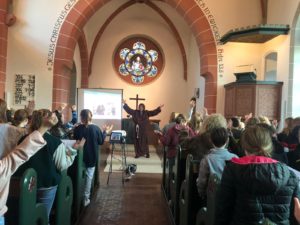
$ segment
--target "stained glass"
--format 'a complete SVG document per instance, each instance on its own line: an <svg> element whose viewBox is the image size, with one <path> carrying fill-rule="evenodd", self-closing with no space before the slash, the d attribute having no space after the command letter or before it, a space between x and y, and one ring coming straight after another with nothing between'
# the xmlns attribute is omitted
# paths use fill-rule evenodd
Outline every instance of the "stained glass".
<svg viewBox="0 0 300 225"><path fill-rule="evenodd" d="M137 84L143 83L144 79L144 76L132 76L132 81Z"/></svg>
<svg viewBox="0 0 300 225"><path fill-rule="evenodd" d="M151 49L147 52L146 45L142 42L138 42L140 41L134 43L131 50L127 48L125 48L121 49L119 53L120 57L124 62L119 66L119 71L122 75L126 76L130 74L132 77L132 81L137 84L143 83L144 79L145 74L146 75L150 77L154 77L157 75L158 71L157 67L153 64L154 62L158 60L158 55L157 51Z"/></svg>
<svg viewBox="0 0 300 225"><path fill-rule="evenodd" d="M135 44L134 42L133 49L141 49L145 50L146 48L145 44L141 42L136 42Z"/></svg>
<svg viewBox="0 0 300 225"><path fill-rule="evenodd" d="M124 63L120 65L119 70L120 74L124 75L125 76L129 75L129 72L126 70L125 65Z"/></svg>
<svg viewBox="0 0 300 225"><path fill-rule="evenodd" d="M125 58L128 53L129 51L130 53L130 49L126 48L125 48L121 50L120 53L120 58L123 60L125 60Z"/></svg>
<svg viewBox="0 0 300 225"><path fill-rule="evenodd" d="M154 50L149 50L148 52L152 58L153 63L154 62L157 61L158 57L158 53Z"/></svg>
<svg viewBox="0 0 300 225"><path fill-rule="evenodd" d="M151 70L147 75L147 76L152 77L156 76L158 71L157 67L153 65Z"/></svg>

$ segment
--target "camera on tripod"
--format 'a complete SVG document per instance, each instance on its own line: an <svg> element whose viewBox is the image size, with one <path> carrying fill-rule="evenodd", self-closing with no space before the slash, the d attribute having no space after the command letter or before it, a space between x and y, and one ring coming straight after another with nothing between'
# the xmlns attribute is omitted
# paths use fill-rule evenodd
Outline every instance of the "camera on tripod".
<svg viewBox="0 0 300 225"><path fill-rule="evenodd" d="M108 141L112 144L124 144L126 141L126 131L122 130L116 130L112 131L110 137L110 141Z"/></svg>

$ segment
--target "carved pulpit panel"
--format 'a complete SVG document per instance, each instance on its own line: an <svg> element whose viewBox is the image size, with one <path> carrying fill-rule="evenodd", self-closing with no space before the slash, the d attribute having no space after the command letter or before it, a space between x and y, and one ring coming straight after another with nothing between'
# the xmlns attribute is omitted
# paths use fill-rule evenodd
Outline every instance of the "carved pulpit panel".
<svg viewBox="0 0 300 225"><path fill-rule="evenodd" d="M236 99L235 103L236 107L236 115L240 116L248 114L249 112L253 112L253 106L254 102L255 90L253 87L249 86L245 86L242 88L237 88L236 91Z"/></svg>

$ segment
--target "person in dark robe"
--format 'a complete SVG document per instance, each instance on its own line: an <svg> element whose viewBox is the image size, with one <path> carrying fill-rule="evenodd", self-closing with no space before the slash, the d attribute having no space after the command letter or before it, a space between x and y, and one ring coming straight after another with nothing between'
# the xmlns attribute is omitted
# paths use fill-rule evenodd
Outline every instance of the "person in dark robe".
<svg viewBox="0 0 300 225"><path fill-rule="evenodd" d="M143 104L139 104L138 109L134 110L129 107L126 103L127 102L123 101L124 104L123 107L126 112L131 115L135 124L134 135L135 158L140 158L138 157L145 156L146 158L150 158L149 151L147 132L147 126L149 123L149 117L155 116L161 112L161 108L165 105L160 105L157 109L153 110L150 111L145 109L145 105Z"/></svg>

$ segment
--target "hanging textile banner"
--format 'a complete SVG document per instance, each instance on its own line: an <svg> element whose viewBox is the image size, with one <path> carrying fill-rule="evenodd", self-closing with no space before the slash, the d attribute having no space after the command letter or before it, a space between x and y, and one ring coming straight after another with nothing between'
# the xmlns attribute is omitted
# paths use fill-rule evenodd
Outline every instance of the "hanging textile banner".
<svg viewBox="0 0 300 225"><path fill-rule="evenodd" d="M15 79L14 86L15 84L14 103L16 105L27 105L28 103L28 101L33 101L35 97L35 75L29 74L31 75L25 74L17 74L15 75Z"/></svg>

